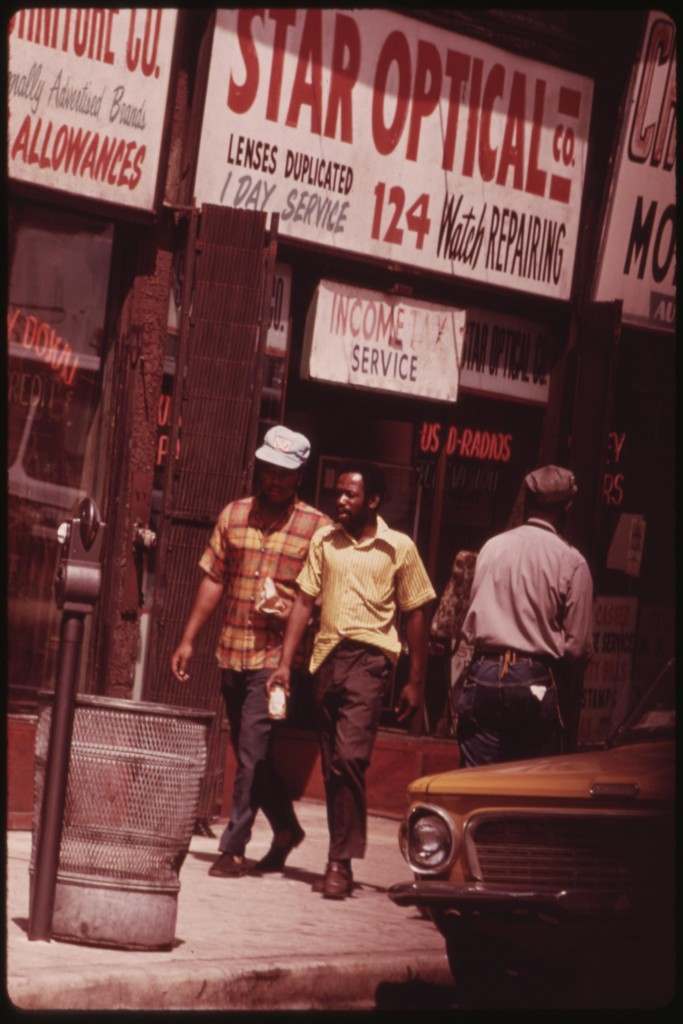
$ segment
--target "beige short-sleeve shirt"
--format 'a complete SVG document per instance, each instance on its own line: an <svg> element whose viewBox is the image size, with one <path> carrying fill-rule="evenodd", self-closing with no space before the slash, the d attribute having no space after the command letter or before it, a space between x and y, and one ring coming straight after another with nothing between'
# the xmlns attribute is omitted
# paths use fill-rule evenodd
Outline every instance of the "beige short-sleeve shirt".
<svg viewBox="0 0 683 1024"><path fill-rule="evenodd" d="M492 537L481 549L477 558L469 608L463 624L463 634L469 642L482 647L506 647L559 659L565 657L577 659L592 654L592 579L588 565L579 551L558 535L553 526L541 519L531 518L524 525Z"/></svg>

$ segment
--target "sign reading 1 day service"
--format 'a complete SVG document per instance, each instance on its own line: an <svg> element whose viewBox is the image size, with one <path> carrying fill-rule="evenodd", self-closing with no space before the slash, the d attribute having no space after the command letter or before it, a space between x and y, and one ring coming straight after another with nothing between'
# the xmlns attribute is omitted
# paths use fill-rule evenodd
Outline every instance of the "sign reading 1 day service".
<svg viewBox="0 0 683 1024"><path fill-rule="evenodd" d="M669 15L651 10L648 17L640 59L634 68L604 230L594 296L597 301L622 300L623 321L659 330L674 331L676 323L676 139L677 97L676 26Z"/></svg>
<svg viewBox="0 0 683 1024"><path fill-rule="evenodd" d="M445 401L456 401L458 388L458 368L464 336L465 311L358 288L327 280L321 280L308 310L302 358L302 377L324 381Z"/></svg>
<svg viewBox="0 0 683 1024"><path fill-rule="evenodd" d="M9 21L9 58L8 91L9 106L8 157L9 175L16 180L146 211L154 208L177 12L168 8L28 8L15 13Z"/></svg>
<svg viewBox="0 0 683 1024"><path fill-rule="evenodd" d="M304 241L544 296L569 299L583 190L593 89L590 79L388 11L378 9L250 8L217 11L194 193L198 201L279 213L279 232Z"/></svg>
<svg viewBox="0 0 683 1024"><path fill-rule="evenodd" d="M555 344L548 331L540 325L516 316L468 308L462 359L460 366L460 387L464 390L507 397L532 404L548 404L549 383Z"/></svg>

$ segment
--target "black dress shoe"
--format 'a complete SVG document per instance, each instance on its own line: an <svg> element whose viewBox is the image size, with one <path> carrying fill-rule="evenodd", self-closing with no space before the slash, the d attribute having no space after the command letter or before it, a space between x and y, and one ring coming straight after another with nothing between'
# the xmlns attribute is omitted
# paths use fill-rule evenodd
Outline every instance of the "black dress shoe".
<svg viewBox="0 0 683 1024"><path fill-rule="evenodd" d="M216 877L240 877L247 873L248 867L244 858L238 858L230 852L224 852L218 857L209 870L208 875Z"/></svg>
<svg viewBox="0 0 683 1024"><path fill-rule="evenodd" d="M267 854L253 866L253 872L258 873L282 871L287 858L293 849L300 845L305 837L305 832L299 827L295 832L282 833L278 836L276 835Z"/></svg>
<svg viewBox="0 0 683 1024"><path fill-rule="evenodd" d="M328 863L325 875L322 881L322 885L321 889L323 898L334 899L342 899L351 895L353 888L353 877L351 867L343 862L331 860Z"/></svg>

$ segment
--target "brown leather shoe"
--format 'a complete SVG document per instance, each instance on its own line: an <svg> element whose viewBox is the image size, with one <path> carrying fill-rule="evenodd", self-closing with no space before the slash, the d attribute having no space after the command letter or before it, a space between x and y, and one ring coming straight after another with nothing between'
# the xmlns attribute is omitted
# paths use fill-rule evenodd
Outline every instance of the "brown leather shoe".
<svg viewBox="0 0 683 1024"><path fill-rule="evenodd" d="M209 870L208 875L216 877L241 877L247 872L247 864L244 858L240 857L228 852L224 852L218 857Z"/></svg>
<svg viewBox="0 0 683 1024"><path fill-rule="evenodd" d="M342 899L351 895L353 887L353 877L351 867L343 862L331 860L328 863L325 875L322 884L322 892L323 898L334 899Z"/></svg>
<svg viewBox="0 0 683 1024"><path fill-rule="evenodd" d="M288 832L275 836L269 850L263 858L255 864L251 871L255 873L264 873L282 871L287 858L294 848L301 844L305 837L303 829L299 828L294 832Z"/></svg>

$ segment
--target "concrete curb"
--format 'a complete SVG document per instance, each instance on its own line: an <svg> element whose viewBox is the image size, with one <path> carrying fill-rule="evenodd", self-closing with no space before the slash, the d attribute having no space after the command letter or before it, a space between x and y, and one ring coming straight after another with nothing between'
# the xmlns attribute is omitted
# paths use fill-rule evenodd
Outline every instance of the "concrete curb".
<svg viewBox="0 0 683 1024"><path fill-rule="evenodd" d="M400 957L380 954L370 957L338 956L326 961L318 957L274 962L267 968L255 966L253 961L231 962L222 967L215 963L190 962L167 965L156 974L143 967L128 967L125 972L103 968L94 973L76 969L56 972L40 972L38 977L14 977L8 980L8 994L15 1006L23 1010L113 1010L124 1009L185 1010L223 1010L360 1009L374 1007L378 985L417 982L444 985L453 985L445 956L426 955L418 950L405 950Z"/></svg>

